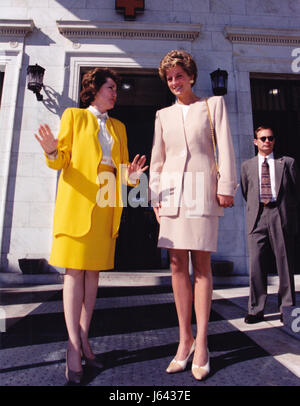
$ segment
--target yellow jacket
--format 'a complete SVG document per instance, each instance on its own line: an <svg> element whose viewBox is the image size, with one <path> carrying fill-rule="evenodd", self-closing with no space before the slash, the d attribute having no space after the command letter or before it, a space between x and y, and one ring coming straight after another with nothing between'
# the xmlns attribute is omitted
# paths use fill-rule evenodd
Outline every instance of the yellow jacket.
<svg viewBox="0 0 300 406"><path fill-rule="evenodd" d="M72 108L67 108L62 115L58 140L58 154L56 160L51 160L46 157L46 163L51 169L62 170L59 179L54 217L53 232L54 236L62 234L78 237L85 235L90 230L92 211L96 204L97 191L99 191L98 168L102 158L102 152L98 137L99 126L96 118L88 109ZM106 126L114 140L111 155L116 168L116 205L114 209L112 237L117 238L121 217L123 204L121 195L118 191L120 190L120 182L123 182L120 166L122 164L128 165L128 155L126 129L123 123L116 119L110 118L106 121Z"/></svg>

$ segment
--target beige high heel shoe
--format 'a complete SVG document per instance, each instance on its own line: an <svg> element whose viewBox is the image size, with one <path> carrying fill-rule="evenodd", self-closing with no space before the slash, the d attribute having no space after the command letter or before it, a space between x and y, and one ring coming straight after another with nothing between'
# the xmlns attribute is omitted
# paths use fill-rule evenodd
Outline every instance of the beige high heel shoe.
<svg viewBox="0 0 300 406"><path fill-rule="evenodd" d="M70 369L68 365L68 349L66 352L66 368L65 375L68 382L71 383L80 384L81 380L82 380L83 372L82 370L77 372Z"/></svg>
<svg viewBox="0 0 300 406"><path fill-rule="evenodd" d="M192 373L195 379L198 380L203 380L210 372L210 355L208 350L207 348L208 359L207 363L203 366L199 366L193 363L192 364Z"/></svg>
<svg viewBox="0 0 300 406"><path fill-rule="evenodd" d="M193 341L193 343L191 347L188 355L186 359L182 360L176 360L176 358L173 359L166 370L167 373L176 373L185 370L188 360L195 349L195 341Z"/></svg>

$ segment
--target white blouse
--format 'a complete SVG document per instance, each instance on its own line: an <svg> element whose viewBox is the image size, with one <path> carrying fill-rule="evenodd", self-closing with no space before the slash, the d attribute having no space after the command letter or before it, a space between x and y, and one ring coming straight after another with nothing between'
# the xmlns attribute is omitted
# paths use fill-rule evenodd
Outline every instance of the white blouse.
<svg viewBox="0 0 300 406"><path fill-rule="evenodd" d="M181 106L180 107L182 111L183 115L184 122L186 117L186 116L190 107L190 105L178 104L180 103L176 102L177 106Z"/></svg>
<svg viewBox="0 0 300 406"><path fill-rule="evenodd" d="M97 119L100 129L98 133L98 138L102 151L102 158L101 163L104 164L114 167L115 167L114 163L111 157L111 152L114 141L112 137L108 131L106 127L106 121L108 118L108 116L107 112L102 114L98 110L95 106L90 105L87 109L93 114L97 117Z"/></svg>

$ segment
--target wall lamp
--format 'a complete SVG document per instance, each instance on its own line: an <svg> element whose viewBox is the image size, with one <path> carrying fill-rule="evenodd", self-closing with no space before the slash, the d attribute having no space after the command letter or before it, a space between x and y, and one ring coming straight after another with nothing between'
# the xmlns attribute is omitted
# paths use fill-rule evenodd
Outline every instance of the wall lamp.
<svg viewBox="0 0 300 406"><path fill-rule="evenodd" d="M124 79L124 81L122 81L121 88L123 91L128 92L132 91L134 88L134 80L132 79Z"/></svg>
<svg viewBox="0 0 300 406"><path fill-rule="evenodd" d="M40 66L37 64L33 65L29 65L27 68L27 78L28 84L27 88L35 93L36 95L37 100L39 101L43 100L43 96L40 93L41 90L43 86L43 78L45 70L45 69Z"/></svg>
<svg viewBox="0 0 300 406"><path fill-rule="evenodd" d="M212 85L213 94L219 96L221 96L227 94L227 84L228 74L226 70L222 70L218 69L211 73L210 73Z"/></svg>

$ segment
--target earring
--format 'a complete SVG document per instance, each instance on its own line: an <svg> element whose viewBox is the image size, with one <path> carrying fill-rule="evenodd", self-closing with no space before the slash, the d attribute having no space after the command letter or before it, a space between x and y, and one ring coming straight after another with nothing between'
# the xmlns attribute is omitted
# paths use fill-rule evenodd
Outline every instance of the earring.
<svg viewBox="0 0 300 406"><path fill-rule="evenodd" d="M190 84L193 84L194 82L194 80L190 80Z"/></svg>

